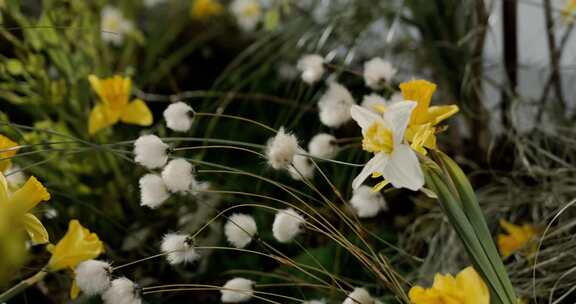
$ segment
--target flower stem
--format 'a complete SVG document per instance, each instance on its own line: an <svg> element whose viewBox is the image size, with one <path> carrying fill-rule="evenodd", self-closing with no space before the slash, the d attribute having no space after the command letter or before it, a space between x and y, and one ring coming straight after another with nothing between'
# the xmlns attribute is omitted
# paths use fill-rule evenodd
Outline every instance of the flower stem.
<svg viewBox="0 0 576 304"><path fill-rule="evenodd" d="M41 280L46 276L47 272L44 270L40 270L39 272L32 276L20 282L11 288L0 294L0 303L6 302L26 289L31 286L35 284Z"/></svg>

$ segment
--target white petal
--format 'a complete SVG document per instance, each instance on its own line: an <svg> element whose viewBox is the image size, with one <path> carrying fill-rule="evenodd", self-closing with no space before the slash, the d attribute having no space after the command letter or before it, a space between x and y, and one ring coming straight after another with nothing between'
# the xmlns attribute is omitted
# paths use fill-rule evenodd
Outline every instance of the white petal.
<svg viewBox="0 0 576 304"><path fill-rule="evenodd" d="M360 173L353 181L352 185L353 189L359 188L366 178L374 172L382 172L385 168L389 158L388 154L384 152L380 152L374 156L371 160L366 163L364 167Z"/></svg>
<svg viewBox="0 0 576 304"><path fill-rule="evenodd" d="M357 122L360 127L364 130L371 126L375 122L382 122L383 120L381 116L363 107L357 105L353 105L350 110L350 113L353 119Z"/></svg>
<svg viewBox="0 0 576 304"><path fill-rule="evenodd" d="M395 144L401 142L404 136L404 133L410 119L413 110L416 105L416 103L412 101L405 101L393 103L388 107L384 113L384 119L388 125L393 131Z"/></svg>
<svg viewBox="0 0 576 304"><path fill-rule="evenodd" d="M403 144L395 146L389 161L384 170L380 171L385 179L389 180L392 185L397 188L406 188L415 191L419 190L424 184L424 179L420 164L414 151L407 145Z"/></svg>

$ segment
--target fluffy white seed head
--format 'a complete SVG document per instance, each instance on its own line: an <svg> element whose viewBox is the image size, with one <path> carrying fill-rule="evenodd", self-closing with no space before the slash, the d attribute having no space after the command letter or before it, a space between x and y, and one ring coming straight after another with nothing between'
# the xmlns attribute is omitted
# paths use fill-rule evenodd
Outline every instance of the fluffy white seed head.
<svg viewBox="0 0 576 304"><path fill-rule="evenodd" d="M256 0L234 0L229 7L231 12L236 18L238 24L243 30L248 31L253 31L261 20L263 15L261 6L260 1Z"/></svg>
<svg viewBox="0 0 576 304"><path fill-rule="evenodd" d="M290 165L297 151L298 145L298 141L295 135L286 132L282 126L279 130L275 137L271 138L268 142L266 149L266 154L269 165L275 169L287 169Z"/></svg>
<svg viewBox="0 0 576 304"><path fill-rule="evenodd" d="M184 159L173 159L165 166L163 170L161 175L164 182L167 188L172 192L185 192L190 191L195 184L194 169L193 165Z"/></svg>
<svg viewBox="0 0 576 304"><path fill-rule="evenodd" d="M163 114L167 127L174 131L181 132L187 132L190 128L192 124L193 120L193 110L190 106L183 102L178 102L170 104L164 111Z"/></svg>
<svg viewBox="0 0 576 304"><path fill-rule="evenodd" d="M142 135L135 141L134 145L135 161L140 164L150 169L158 168L163 167L166 163L168 159L167 151L169 146L163 142L160 138L154 135Z"/></svg>
<svg viewBox="0 0 576 304"><path fill-rule="evenodd" d="M75 280L77 285L84 294L91 296L103 293L111 285L110 279L112 268L110 264L106 262L95 260L88 260L80 263L75 270Z"/></svg>
<svg viewBox="0 0 576 304"><path fill-rule="evenodd" d="M320 121L325 125L332 128L336 128L349 121L351 118L350 110L352 105L355 103L353 98L349 91L342 85L334 81L328 83L329 88L320 99L318 103Z"/></svg>
<svg viewBox="0 0 576 304"><path fill-rule="evenodd" d="M129 279L122 277L112 281L110 287L103 293L102 298L104 304L141 304L142 302L139 289L137 285Z"/></svg>
<svg viewBox="0 0 576 304"><path fill-rule="evenodd" d="M235 278L226 282L222 288L221 293L221 301L224 303L236 303L245 302L251 299L253 295L253 290L254 282L250 280L243 278Z"/></svg>
<svg viewBox="0 0 576 304"><path fill-rule="evenodd" d="M125 18L122 12L118 9L112 6L107 6L102 9L101 14L101 38L104 42L109 43L113 45L118 46L122 44L124 40L124 36L132 31L133 31L133 25L131 21Z"/></svg>
<svg viewBox="0 0 576 304"><path fill-rule="evenodd" d="M312 179L314 175L315 168L309 157L302 155L296 154L293 159L292 164L289 168L289 173L292 178L296 180L308 179ZM301 153L308 153L305 151L301 151Z"/></svg>
<svg viewBox="0 0 576 304"><path fill-rule="evenodd" d="M368 218L376 216L381 210L386 210L387 208L386 202L383 196L379 192L375 192L368 186L363 185L353 191L353 195L350 201L350 203L360 218Z"/></svg>
<svg viewBox="0 0 576 304"><path fill-rule="evenodd" d="M293 240L298 234L302 232L305 221L303 217L292 208L287 208L289 209L280 210L276 213L275 218L273 224L273 235L279 242L283 243L287 243Z"/></svg>
<svg viewBox="0 0 576 304"><path fill-rule="evenodd" d="M315 54L309 54L301 57L297 64L297 69L302 72L301 76L303 81L309 84L313 84L321 79L325 71L324 66L324 59L322 56Z"/></svg>
<svg viewBox="0 0 576 304"><path fill-rule="evenodd" d="M182 263L187 263L192 262L200 258L200 256L195 249L193 245L193 241L189 235L173 233L169 233L164 236L161 245L161 251L167 255L167 259L170 264L174 265Z"/></svg>
<svg viewBox="0 0 576 304"><path fill-rule="evenodd" d="M229 242L236 248L243 248L247 246L252 240L252 239L257 232L257 225L253 217L249 215L243 214L234 214L230 216L224 228L226 237Z"/></svg>
<svg viewBox="0 0 576 304"><path fill-rule="evenodd" d="M314 136L310 141L308 145L309 154L315 157L327 159L331 159L337 155L338 151L338 146L336 142L336 138L329 134L321 133Z"/></svg>
<svg viewBox="0 0 576 304"><path fill-rule="evenodd" d="M344 304L373 304L376 302L375 301L371 296L367 290L363 288L355 288L348 296L343 303Z"/></svg>
<svg viewBox="0 0 576 304"><path fill-rule="evenodd" d="M155 174L146 174L140 178L139 182L141 199L141 205L146 206L153 209L158 207L164 203L170 196L166 186L163 180L159 175Z"/></svg>
<svg viewBox="0 0 576 304"><path fill-rule="evenodd" d="M394 77L397 72L397 70L392 66L390 62L383 60L382 58L376 57L364 63L364 79L367 86L373 89L379 89L383 83L390 81Z"/></svg>

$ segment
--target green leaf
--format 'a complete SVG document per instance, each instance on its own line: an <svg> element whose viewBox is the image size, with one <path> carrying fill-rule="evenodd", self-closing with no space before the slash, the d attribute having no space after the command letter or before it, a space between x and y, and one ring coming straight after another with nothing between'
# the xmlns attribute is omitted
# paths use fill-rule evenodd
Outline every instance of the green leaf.
<svg viewBox="0 0 576 304"><path fill-rule="evenodd" d="M515 292L496 246L494 242L482 211L477 200L475 193L468 179L461 169L452 159L442 152L436 153L440 158L444 166L443 167L450 178L461 200L463 211L476 232L484 250L498 276L498 279L505 289L509 298L514 302L516 297Z"/></svg>
<svg viewBox="0 0 576 304"><path fill-rule="evenodd" d="M508 294L501 282L498 275L486 253L478 236L473 226L472 226L463 210L460 202L456 200L454 196L450 191L443 177L436 172L430 169L425 170L427 185L438 195L440 204L448 218L464 245L476 269L483 277L495 296L499 303L515 304Z"/></svg>

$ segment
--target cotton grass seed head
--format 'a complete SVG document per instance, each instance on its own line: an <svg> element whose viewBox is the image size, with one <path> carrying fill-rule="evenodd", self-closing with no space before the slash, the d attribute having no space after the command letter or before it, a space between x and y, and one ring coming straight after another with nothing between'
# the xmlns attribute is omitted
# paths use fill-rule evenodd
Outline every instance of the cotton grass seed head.
<svg viewBox="0 0 576 304"><path fill-rule="evenodd" d="M286 132L282 126L279 130L275 137L271 138L268 142L265 153L269 164L272 168L277 169L288 169L297 151L298 147L298 141L295 135Z"/></svg>
<svg viewBox="0 0 576 304"><path fill-rule="evenodd" d="M142 135L135 141L134 145L135 161L140 164L150 169L158 168L163 167L166 163L168 159L167 153L169 146L163 142L160 138L154 135Z"/></svg>
<svg viewBox="0 0 576 304"><path fill-rule="evenodd" d="M344 304L375 304L375 300L374 300L366 289L362 288L355 288L348 296L343 303Z"/></svg>
<svg viewBox="0 0 576 304"><path fill-rule="evenodd" d="M296 180L311 179L313 178L315 169L314 165L308 156L296 154L293 159L292 165L289 168L289 173L292 178ZM308 153L305 151L301 151L301 153Z"/></svg>
<svg viewBox="0 0 576 304"><path fill-rule="evenodd" d="M315 157L327 159L331 159L335 157L338 152L338 146L336 142L336 138L329 134L321 133L314 136L310 141L308 145L309 154Z"/></svg>
<svg viewBox="0 0 576 304"><path fill-rule="evenodd" d="M190 236L185 234L169 233L164 236L161 245L161 251L167 255L167 259L170 264L174 265L184 263L189 263L194 261L200 258L200 256L194 248L193 241Z"/></svg>
<svg viewBox="0 0 576 304"><path fill-rule="evenodd" d="M139 182L141 199L141 206L146 206L153 209L158 207L164 203L170 196L166 186L163 180L159 175L155 174L146 174L140 178Z"/></svg>
<svg viewBox="0 0 576 304"><path fill-rule="evenodd" d="M350 108L355 103L353 98L349 91L344 86L332 80L328 85L329 85L328 89L320 99L318 103L319 111L319 120L325 125L332 128L337 128L351 120Z"/></svg>
<svg viewBox="0 0 576 304"><path fill-rule="evenodd" d="M101 294L108 288L109 288L111 283L110 279L112 268L110 264L106 262L95 260L88 260L80 263L75 270L75 279L76 283L82 292L87 295L90 296Z"/></svg>
<svg viewBox="0 0 576 304"><path fill-rule="evenodd" d="M251 299L253 295L253 290L254 282L248 279L242 278L235 278L226 282L222 288L221 293L221 301L224 303L238 303L245 302Z"/></svg>
<svg viewBox="0 0 576 304"><path fill-rule="evenodd" d="M135 283L128 279L124 277L112 280L110 287L103 293L102 298L104 304L142 304L139 287Z"/></svg>
<svg viewBox="0 0 576 304"><path fill-rule="evenodd" d="M387 209L386 201L382 195L378 192L374 192L371 187L363 185L353 191L353 195L350 201L350 203L360 218L368 218L376 216L380 211Z"/></svg>
<svg viewBox="0 0 576 304"><path fill-rule="evenodd" d="M193 120L193 115L194 111L190 106L183 102L178 102L170 104L164 111L163 114L167 127L174 131L179 132L187 132L191 127Z"/></svg>
<svg viewBox="0 0 576 304"><path fill-rule="evenodd" d="M313 84L321 79L325 71L324 66L324 58L317 54L309 54L301 57L297 64L297 69L303 72L301 76L303 81L309 84Z"/></svg>
<svg viewBox="0 0 576 304"><path fill-rule="evenodd" d="M247 246L252 240L252 239L257 232L257 225L253 217L249 215L243 214L232 214L229 218L224 228L226 237L229 243L231 243L234 247L239 248L243 248Z"/></svg>
<svg viewBox="0 0 576 304"><path fill-rule="evenodd" d="M390 81L395 75L397 71L390 62L384 60L381 58L377 57L365 62L364 68L364 79L367 86L373 89L379 89L386 82Z"/></svg>
<svg viewBox="0 0 576 304"><path fill-rule="evenodd" d="M289 209L280 210L276 213L275 218L273 224L273 235L279 242L283 243L287 243L292 241L296 236L302 232L305 221L303 217L292 208L287 208Z"/></svg>
<svg viewBox="0 0 576 304"><path fill-rule="evenodd" d="M161 175L164 182L167 188L172 192L189 192L196 183L194 175L194 169L193 165L184 159L173 159L165 166L163 170Z"/></svg>

